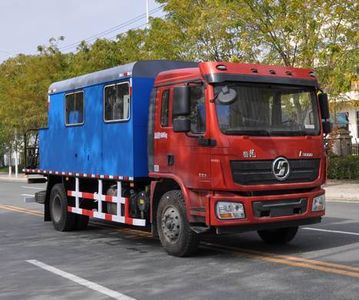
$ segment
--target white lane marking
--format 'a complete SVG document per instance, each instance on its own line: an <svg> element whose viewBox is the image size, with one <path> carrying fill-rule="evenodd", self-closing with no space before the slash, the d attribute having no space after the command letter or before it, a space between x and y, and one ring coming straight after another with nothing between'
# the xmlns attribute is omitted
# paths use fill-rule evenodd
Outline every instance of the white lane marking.
<svg viewBox="0 0 359 300"><path fill-rule="evenodd" d="M346 204L353 204L358 205L358 200L329 200L327 201L326 199L326 202L334 203L339 204L343 203Z"/></svg>
<svg viewBox="0 0 359 300"><path fill-rule="evenodd" d="M77 276L70 273L68 273L56 268L41 262L37 260L27 260L25 261L29 263L55 274L72 281L80 285L81 285L98 292L115 299L124 300L135 300L135 299L120 293L116 291L112 290L93 282L87 280Z"/></svg>
<svg viewBox="0 0 359 300"><path fill-rule="evenodd" d="M36 197L24 197L24 203L36 203L35 198Z"/></svg>
<svg viewBox="0 0 359 300"><path fill-rule="evenodd" d="M316 228L303 227L302 229L316 231L327 232L332 233L336 233L350 235L359 236L359 233L352 232L340 231L335 230L331 230Z"/></svg>
<svg viewBox="0 0 359 300"><path fill-rule="evenodd" d="M44 190L44 188L32 187L25 186L21 186L21 188L28 189L43 190Z"/></svg>
<svg viewBox="0 0 359 300"><path fill-rule="evenodd" d="M30 194L21 194L21 196L28 197L33 197L36 195Z"/></svg>

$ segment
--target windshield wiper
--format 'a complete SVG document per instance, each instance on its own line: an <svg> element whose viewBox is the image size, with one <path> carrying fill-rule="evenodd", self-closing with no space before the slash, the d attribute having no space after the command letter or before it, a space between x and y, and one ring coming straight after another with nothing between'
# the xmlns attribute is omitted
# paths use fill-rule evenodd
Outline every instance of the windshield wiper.
<svg viewBox="0 0 359 300"><path fill-rule="evenodd" d="M233 128L235 129L225 129L224 132L226 134L230 134L245 135L262 136L270 136L271 134L271 132L265 129L246 130L244 129L237 129Z"/></svg>
<svg viewBox="0 0 359 300"><path fill-rule="evenodd" d="M273 135L294 136L302 136L315 135L315 133L314 132L310 132L303 130L292 130L294 131L286 130L271 130L271 134Z"/></svg>
<svg viewBox="0 0 359 300"><path fill-rule="evenodd" d="M275 130L259 129L255 129L251 130L247 129L229 128L230 129L225 129L224 132L226 134L245 135L254 136L301 136L316 135L316 133L314 132L310 132L303 130L295 130L291 131L283 130Z"/></svg>

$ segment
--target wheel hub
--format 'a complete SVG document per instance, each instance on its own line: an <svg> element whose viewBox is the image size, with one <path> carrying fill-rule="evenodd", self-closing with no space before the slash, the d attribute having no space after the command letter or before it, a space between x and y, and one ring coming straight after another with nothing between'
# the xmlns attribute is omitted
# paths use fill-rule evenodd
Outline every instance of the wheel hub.
<svg viewBox="0 0 359 300"><path fill-rule="evenodd" d="M52 203L52 216L55 222L59 222L61 218L62 212L62 206L60 197L57 195L56 195Z"/></svg>
<svg viewBox="0 0 359 300"><path fill-rule="evenodd" d="M180 233L181 228L180 223L181 223L179 211L174 207L172 206L168 206L164 211L162 215L161 224L162 229L165 237L167 241L173 243L177 241Z"/></svg>

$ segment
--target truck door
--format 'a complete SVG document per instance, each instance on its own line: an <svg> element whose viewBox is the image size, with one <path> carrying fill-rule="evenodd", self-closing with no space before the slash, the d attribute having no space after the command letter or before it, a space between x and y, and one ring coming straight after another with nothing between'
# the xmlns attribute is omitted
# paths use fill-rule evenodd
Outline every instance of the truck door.
<svg viewBox="0 0 359 300"><path fill-rule="evenodd" d="M156 130L154 135L157 148L157 161L159 172L169 172L179 176L188 187L206 188L210 188L210 152L211 148L199 142L202 138L208 134L207 129L208 127L206 113L205 89L202 84L194 84L189 86L190 92L191 112L189 117L191 121L191 131L187 133L177 132L173 131L172 113L174 88L168 90L164 89L160 91L161 109L156 109L159 113L157 121L160 126L157 126L161 130Z"/></svg>
<svg viewBox="0 0 359 300"><path fill-rule="evenodd" d="M171 117L172 97L173 89L166 87L158 88L157 95L155 120L154 143L154 149L156 154L154 158L154 172L167 173L173 171L174 164L172 160L173 154L171 151L172 148L171 143L172 121Z"/></svg>
<svg viewBox="0 0 359 300"><path fill-rule="evenodd" d="M175 169L177 175L183 179L186 185L191 188L207 189L211 187L210 157L212 148L200 141L209 140L209 121L207 116L208 108L208 101L206 101L206 88L204 84L200 83L189 84L189 92L191 109L189 117L191 124L190 132L186 133L181 133L173 132L173 136L177 143L176 147L173 150L176 160Z"/></svg>

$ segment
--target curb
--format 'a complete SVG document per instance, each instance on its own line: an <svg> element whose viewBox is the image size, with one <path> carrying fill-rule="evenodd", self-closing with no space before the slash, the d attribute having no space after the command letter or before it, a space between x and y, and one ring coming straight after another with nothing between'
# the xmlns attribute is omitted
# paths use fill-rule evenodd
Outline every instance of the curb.
<svg viewBox="0 0 359 300"><path fill-rule="evenodd" d="M4 172L0 172L0 181L3 182L26 182L28 178L25 174L21 173L18 174L18 177L16 177L13 175L9 176L8 173Z"/></svg>
<svg viewBox="0 0 359 300"><path fill-rule="evenodd" d="M0 175L0 182L27 182L27 178L19 178L13 177L15 178L11 177L10 178L2 177Z"/></svg>
<svg viewBox="0 0 359 300"><path fill-rule="evenodd" d="M331 198L330 196L326 195L327 198L326 199L327 202L338 203L344 203L359 204L359 199L345 199L344 197L342 198L334 198L336 197Z"/></svg>
<svg viewBox="0 0 359 300"><path fill-rule="evenodd" d="M30 176L22 174L19 176L18 177L12 176L9 177L7 174L0 173L0 182L16 182L35 183L44 183L39 181L45 178L43 176L31 175Z"/></svg>

